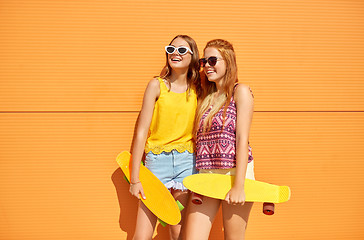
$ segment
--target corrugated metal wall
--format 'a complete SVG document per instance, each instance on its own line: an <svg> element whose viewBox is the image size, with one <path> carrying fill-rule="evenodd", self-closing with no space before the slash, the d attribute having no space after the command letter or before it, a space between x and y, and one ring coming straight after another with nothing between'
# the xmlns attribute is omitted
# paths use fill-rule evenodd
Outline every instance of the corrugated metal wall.
<svg viewBox="0 0 364 240"><path fill-rule="evenodd" d="M118 152L129 149L135 121L141 105L142 95L147 82L160 71L164 63L164 47L176 34L187 34L193 37L202 50L206 41L216 38L223 38L233 42L237 53L240 81L250 85L255 94L255 112L251 136L257 179L291 186L293 194L290 202L277 206L276 215L269 217L262 214L260 203L253 207L246 239L364 239L360 207L363 203L364 171L364 1L325 0L194 1L173 2L167 1L94 1L88 0L62 1L28 0L10 1L0 0L0 7L0 225L0 239L8 240L77 239L132 239L136 214L136 202L131 196L115 161ZM210 239L223 239L221 217L217 217ZM155 239L167 239L167 230L158 225Z"/></svg>

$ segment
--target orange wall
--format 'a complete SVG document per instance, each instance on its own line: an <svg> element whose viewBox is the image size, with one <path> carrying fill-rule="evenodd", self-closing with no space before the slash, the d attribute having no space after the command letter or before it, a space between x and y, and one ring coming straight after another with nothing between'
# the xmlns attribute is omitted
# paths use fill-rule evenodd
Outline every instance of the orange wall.
<svg viewBox="0 0 364 240"><path fill-rule="evenodd" d="M255 112L251 136L257 179L290 186L293 194L290 202L278 205L275 216L266 216L261 213L261 204L255 204L251 216L246 239L304 239L364 239L363 217L359 209L364 200L364 175L364 70L364 2L343 0L299 1L288 0L226 1L185 1L181 2L159 1L93 1L89 0L61 1L30 0L0 1L0 185L0 239L12 240L73 239L131 239L136 215L136 200L131 197L115 161L118 152L129 149L136 118L141 105L142 95L147 82L159 72L164 63L164 46L177 34L188 34L196 40L201 51L207 41L214 38L224 38L234 43L237 54L240 81L250 85L255 94ZM210 240L222 239L221 217L217 217ZM167 239L167 230L158 225L154 239Z"/></svg>

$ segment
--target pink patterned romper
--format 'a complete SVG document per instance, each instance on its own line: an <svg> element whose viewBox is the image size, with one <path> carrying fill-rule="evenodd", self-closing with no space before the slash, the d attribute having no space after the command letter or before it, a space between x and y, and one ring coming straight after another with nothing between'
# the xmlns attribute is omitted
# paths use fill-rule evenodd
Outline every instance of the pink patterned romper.
<svg viewBox="0 0 364 240"><path fill-rule="evenodd" d="M210 130L204 133L202 131L203 127L203 123L207 115L211 111L211 106L202 116L197 134L196 149L196 167L200 172L204 169L224 169L228 170L236 167L236 122L237 114L235 101L232 97L228 106L224 126L222 129L224 105L213 118ZM254 163L251 148L249 145L249 154L246 178L254 179Z"/></svg>

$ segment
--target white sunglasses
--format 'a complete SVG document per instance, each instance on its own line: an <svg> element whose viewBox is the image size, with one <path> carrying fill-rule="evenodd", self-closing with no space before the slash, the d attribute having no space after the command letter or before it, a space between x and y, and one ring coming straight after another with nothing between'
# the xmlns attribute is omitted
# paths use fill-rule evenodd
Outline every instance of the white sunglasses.
<svg viewBox="0 0 364 240"><path fill-rule="evenodd" d="M169 54L173 54L177 49L177 51L180 55L184 55L188 52L190 52L192 54L194 53L187 47L183 46L177 47L170 45L169 46L165 46L165 51Z"/></svg>

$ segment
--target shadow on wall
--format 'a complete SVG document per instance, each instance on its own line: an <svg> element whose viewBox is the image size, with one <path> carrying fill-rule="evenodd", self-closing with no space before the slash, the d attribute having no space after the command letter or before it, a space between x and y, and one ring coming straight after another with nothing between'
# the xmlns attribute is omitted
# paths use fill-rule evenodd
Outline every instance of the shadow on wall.
<svg viewBox="0 0 364 240"><path fill-rule="evenodd" d="M129 193L129 185L125 179L122 170L119 168L113 173L111 178L115 187L117 194L120 210L119 225L122 231L127 233L127 240L132 240L135 229L136 220L138 205L138 200ZM152 239L157 240L169 239L168 227L164 227L159 224L158 223L156 231L157 235Z"/></svg>

